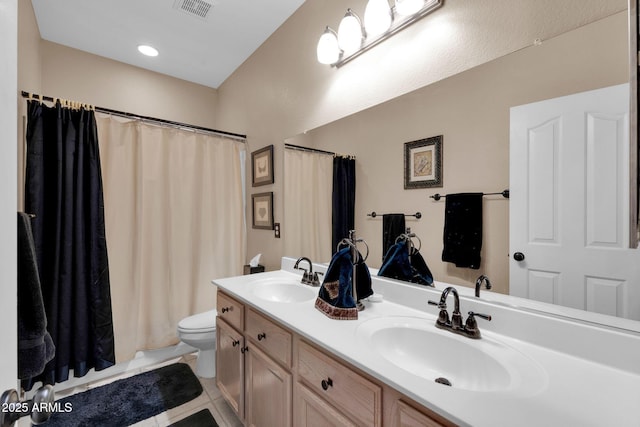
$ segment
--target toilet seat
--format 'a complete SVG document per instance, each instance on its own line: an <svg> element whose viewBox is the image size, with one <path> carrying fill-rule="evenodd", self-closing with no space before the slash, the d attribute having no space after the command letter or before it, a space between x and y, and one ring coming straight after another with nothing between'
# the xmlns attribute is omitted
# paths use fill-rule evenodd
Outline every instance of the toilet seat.
<svg viewBox="0 0 640 427"><path fill-rule="evenodd" d="M217 310L215 309L205 312L196 314L185 318L180 321L178 325L178 332L191 333L212 332L216 330L215 321L217 314Z"/></svg>

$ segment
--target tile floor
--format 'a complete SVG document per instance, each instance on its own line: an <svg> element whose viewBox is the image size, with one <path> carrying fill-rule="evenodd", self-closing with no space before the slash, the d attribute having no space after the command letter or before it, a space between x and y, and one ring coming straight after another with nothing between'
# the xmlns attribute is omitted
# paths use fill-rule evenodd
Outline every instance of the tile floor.
<svg viewBox="0 0 640 427"><path fill-rule="evenodd" d="M165 427L205 408L210 411L220 427L238 427L243 425L223 398L215 383L215 378L209 379L199 378L203 388L203 393L197 398L182 405L148 419L135 424L134 427ZM56 399L113 382L113 381L135 375L145 371L152 370L167 365L180 362L186 363L195 371L196 355L193 353L141 368L131 370L115 376L92 382L81 387L76 387L66 393L56 393ZM31 423L22 424L29 419L25 417L20 420L20 427Z"/></svg>

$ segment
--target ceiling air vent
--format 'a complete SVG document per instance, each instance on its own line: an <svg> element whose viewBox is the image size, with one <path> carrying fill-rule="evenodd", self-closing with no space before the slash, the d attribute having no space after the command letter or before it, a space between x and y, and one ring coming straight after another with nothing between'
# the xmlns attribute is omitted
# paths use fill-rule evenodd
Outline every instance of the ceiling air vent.
<svg viewBox="0 0 640 427"><path fill-rule="evenodd" d="M213 4L210 2L202 0L175 0L173 8L183 12L191 16L206 20L210 11L213 7Z"/></svg>

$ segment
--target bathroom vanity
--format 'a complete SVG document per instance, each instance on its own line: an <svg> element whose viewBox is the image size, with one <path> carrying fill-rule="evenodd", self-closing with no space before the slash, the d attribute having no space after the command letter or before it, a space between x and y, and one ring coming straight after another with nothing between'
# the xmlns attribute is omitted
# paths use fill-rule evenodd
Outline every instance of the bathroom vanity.
<svg viewBox="0 0 640 427"><path fill-rule="evenodd" d="M640 426L640 338L637 334L568 319L463 295L460 299L461 311L466 319L468 311L490 314L492 321L477 320L483 338L472 339L435 327L439 309L428 305L429 300L438 301L447 284L436 282L436 289L417 286L372 275L373 289L383 297L381 302L366 302L357 320L332 320L316 310L314 304L318 289L300 283L302 272L293 269L294 259L283 258L281 271L213 280L218 289L216 381L224 397L246 425L281 426L328 425L345 426L437 426L460 425L486 426L515 425L601 426L605 425ZM323 271L327 267L314 264L314 271ZM453 306L453 298L448 297L449 312Z"/></svg>

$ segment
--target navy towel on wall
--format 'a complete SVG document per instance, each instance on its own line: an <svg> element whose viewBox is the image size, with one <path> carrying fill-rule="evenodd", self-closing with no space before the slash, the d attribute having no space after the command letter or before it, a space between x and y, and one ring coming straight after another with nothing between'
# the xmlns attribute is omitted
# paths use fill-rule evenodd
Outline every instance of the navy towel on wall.
<svg viewBox="0 0 640 427"><path fill-rule="evenodd" d="M405 215L401 213L394 213L392 214L384 214L382 227L383 235L383 243L382 250L383 258L390 248L393 247L396 242L396 238L406 232L405 221Z"/></svg>
<svg viewBox="0 0 640 427"><path fill-rule="evenodd" d="M454 263L458 267L463 267L475 269L479 269L481 260L480 252L482 245L482 209L483 193L461 193L459 194L448 194L446 198L444 231L443 235L444 245L442 256L442 261Z"/></svg>

